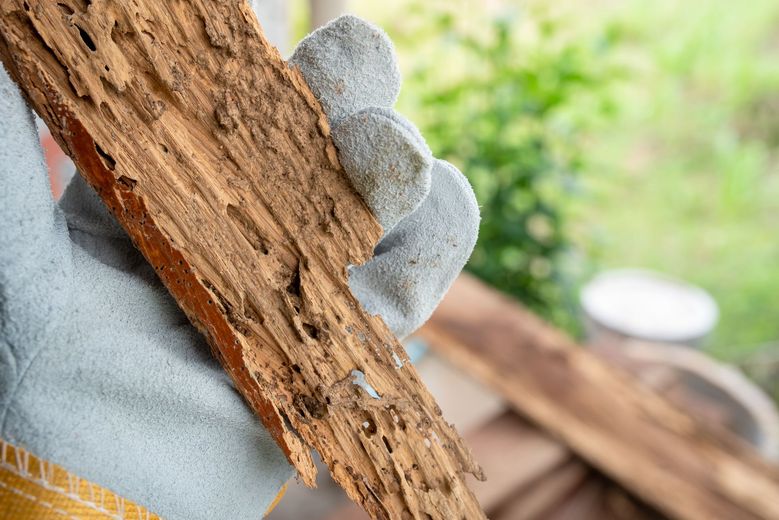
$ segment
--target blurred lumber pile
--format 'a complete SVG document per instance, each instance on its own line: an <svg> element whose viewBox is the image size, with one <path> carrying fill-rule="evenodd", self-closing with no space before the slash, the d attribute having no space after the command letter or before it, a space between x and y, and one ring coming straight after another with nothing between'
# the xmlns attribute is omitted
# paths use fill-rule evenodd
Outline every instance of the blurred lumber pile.
<svg viewBox="0 0 779 520"><path fill-rule="evenodd" d="M545 519L564 520L638 520L664 517L636 500L621 487L588 465L563 445L530 424L512 411L505 411L481 426L466 437L488 476L488 482L475 484L474 490L483 508L493 520ZM348 505L333 512L326 520L363 520L367 518L358 508Z"/></svg>
<svg viewBox="0 0 779 520"><path fill-rule="evenodd" d="M514 302L465 274L460 278L428 324L418 334L434 351L419 362L417 367L449 419L461 431L485 470L488 481L470 483L488 517L497 520L536 519L574 519L721 518L726 519L779 518L779 470L761 459L754 450L718 424L725 414L711 408L700 411L680 408L695 405L695 400L662 396L641 381L643 374L627 372L633 368L610 349L599 351L621 369L608 365L598 355L582 348ZM310 518L349 520L366 518L356 507L331 501ZM286 520L284 504L271 520ZM297 500L294 494L286 500Z"/></svg>
<svg viewBox="0 0 779 520"><path fill-rule="evenodd" d="M498 392L517 410L545 431L559 439L576 454L630 492L666 515L681 518L779 518L779 471L760 458L751 448L717 425L698 421L634 379L608 365L504 296L471 278L462 277L421 334L447 359Z"/></svg>

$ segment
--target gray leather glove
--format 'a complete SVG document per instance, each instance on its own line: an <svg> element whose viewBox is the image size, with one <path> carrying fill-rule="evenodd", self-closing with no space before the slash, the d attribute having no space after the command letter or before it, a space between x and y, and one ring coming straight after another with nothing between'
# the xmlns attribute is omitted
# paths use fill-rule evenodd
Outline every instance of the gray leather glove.
<svg viewBox="0 0 779 520"><path fill-rule="evenodd" d="M77 176L58 205L52 201L33 119L14 85L2 69L0 79L0 181L0 437L171 519L258 519L293 472L280 450L239 396L205 344L93 191ZM478 210L468 183L453 166L434 160L415 128L391 110L400 82L390 42L381 31L355 18L345 17L304 39L293 57L326 110L345 170L387 231L371 263L351 269L350 286L369 312L380 314L398 336L404 336L425 321L468 258L477 236Z"/></svg>

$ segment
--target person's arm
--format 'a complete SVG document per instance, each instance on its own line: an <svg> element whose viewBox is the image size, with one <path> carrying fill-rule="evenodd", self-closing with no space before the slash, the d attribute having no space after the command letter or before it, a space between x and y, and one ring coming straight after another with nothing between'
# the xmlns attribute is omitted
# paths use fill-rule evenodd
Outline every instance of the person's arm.
<svg viewBox="0 0 779 520"><path fill-rule="evenodd" d="M25 103L17 87L0 64L0 147L0 384L4 388L0 395L10 395L10 390L24 371L35 351L25 348L25 344L34 342L30 335L41 334L60 317L59 311L66 303L68 295L66 279L70 276L72 268L67 228L62 214L53 201L43 156L32 113ZM0 403L0 413L5 409L5 403ZM38 310L34 314L27 311L32 308Z"/></svg>

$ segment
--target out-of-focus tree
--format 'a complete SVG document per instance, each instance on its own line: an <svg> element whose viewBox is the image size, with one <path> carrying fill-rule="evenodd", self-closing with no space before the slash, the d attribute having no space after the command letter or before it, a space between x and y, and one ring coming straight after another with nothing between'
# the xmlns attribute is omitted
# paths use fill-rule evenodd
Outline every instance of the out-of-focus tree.
<svg viewBox="0 0 779 520"><path fill-rule="evenodd" d="M577 332L574 291L571 287L563 261L571 249L564 207L577 190L577 175L586 159L585 130L609 110L606 88L612 74L606 58L611 42L606 34L586 41L564 38L572 33L561 29L562 21L541 15L505 16L492 19L488 28L474 33L461 23L465 13L442 10L435 12L421 3L415 9L426 22L418 32L401 31L396 41L402 55L414 55L415 67L407 75L402 106L420 126L435 154L456 164L470 179L481 207L482 221L479 240L467 269L493 285L520 298L526 305L572 332Z"/></svg>

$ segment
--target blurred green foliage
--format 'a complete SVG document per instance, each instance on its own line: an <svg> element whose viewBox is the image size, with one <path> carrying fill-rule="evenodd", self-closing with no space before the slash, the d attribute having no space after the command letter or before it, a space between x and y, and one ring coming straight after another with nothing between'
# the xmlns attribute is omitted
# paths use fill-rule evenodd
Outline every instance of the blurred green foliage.
<svg viewBox="0 0 779 520"><path fill-rule="evenodd" d="M690 281L710 291L720 305L721 321L707 345L710 352L725 360L747 361L757 352L778 351L779 323L779 64L779 1L753 0L741 6L725 0L590 1L500 0L397 0L391 3L351 0L358 13L382 24L396 41L406 79L400 108L421 125L435 152L457 163L475 184L485 220L482 238L470 269L526 299L560 324L570 316L570 285L584 282L592 271L616 267L641 267L655 269ZM536 207L554 209L541 211L541 235L553 241L538 243L528 225ZM514 7L525 16L489 22L485 19ZM542 251L552 263L536 262L537 280L529 267ZM501 25L511 28L501 43Z"/></svg>
<svg viewBox="0 0 779 520"><path fill-rule="evenodd" d="M626 72L613 97L619 108L618 117L592 134L587 153L590 168L583 175L587 197L570 201L576 229L573 235L585 257L596 259L601 268L635 266L657 269L697 284L710 291L720 306L720 323L705 347L718 358L734 361L746 360L779 338L779 145L777 129L779 118L779 1L756 0L737 6L726 0L693 0L682 4L674 0L656 0L652 2L601 2L598 9L586 9L589 17L580 16L582 23L597 28L608 24L621 42L613 55ZM586 7L572 3L565 8L582 14Z"/></svg>
<svg viewBox="0 0 779 520"><path fill-rule="evenodd" d="M423 31L394 35L401 54L424 48L423 55L415 54L415 65L406 77L402 108L412 113L436 156L454 163L470 178L483 215L479 240L467 269L491 284L517 297L537 312L569 330L576 330L575 294L562 262L571 245L564 207L577 188L577 178L585 159L582 129L606 111L606 96L601 96L610 80L602 58L610 46L606 38L573 41L563 38L565 25L550 16L508 13L492 17L476 33L458 25L458 17L446 9L435 9L422 4L415 6L426 21Z"/></svg>

